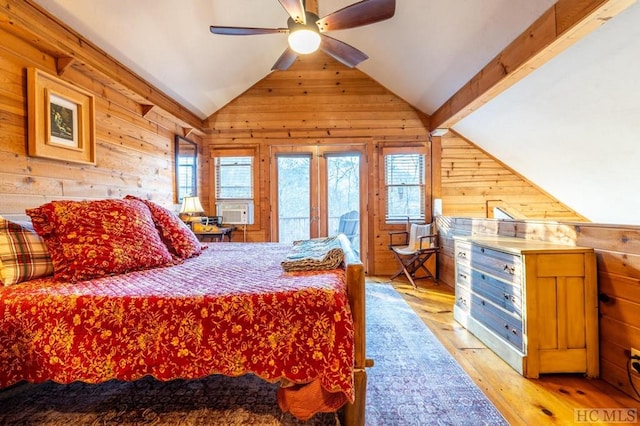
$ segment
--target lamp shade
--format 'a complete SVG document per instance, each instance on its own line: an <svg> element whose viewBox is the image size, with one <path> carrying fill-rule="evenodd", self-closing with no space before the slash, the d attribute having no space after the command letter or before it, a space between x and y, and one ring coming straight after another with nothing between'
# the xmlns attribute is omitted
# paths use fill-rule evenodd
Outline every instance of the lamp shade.
<svg viewBox="0 0 640 426"><path fill-rule="evenodd" d="M299 30L292 31L288 37L289 46L296 52L300 54L307 54L315 52L319 48L321 41L320 35L316 32L308 29L301 29Z"/></svg>
<svg viewBox="0 0 640 426"><path fill-rule="evenodd" d="M183 197L180 213L192 215L196 213L204 213L204 209L198 197L196 196L190 196L188 197Z"/></svg>

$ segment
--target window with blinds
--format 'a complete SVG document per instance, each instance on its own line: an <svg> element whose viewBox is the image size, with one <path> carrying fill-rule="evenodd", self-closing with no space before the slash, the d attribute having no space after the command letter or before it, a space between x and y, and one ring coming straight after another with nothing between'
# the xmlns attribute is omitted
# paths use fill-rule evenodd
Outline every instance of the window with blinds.
<svg viewBox="0 0 640 426"><path fill-rule="evenodd" d="M217 200L253 199L253 156L224 156L215 158L215 188Z"/></svg>
<svg viewBox="0 0 640 426"><path fill-rule="evenodd" d="M385 185L387 198L386 209L386 221L390 222L411 220L412 221L425 221L425 182L426 178L425 165L425 155L417 153L401 153L399 154L388 154L384 156L385 168Z"/></svg>

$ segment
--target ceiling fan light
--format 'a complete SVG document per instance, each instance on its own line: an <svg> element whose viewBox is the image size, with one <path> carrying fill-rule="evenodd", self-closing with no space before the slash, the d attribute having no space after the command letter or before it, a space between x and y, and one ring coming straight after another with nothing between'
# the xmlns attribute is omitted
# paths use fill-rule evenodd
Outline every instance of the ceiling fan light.
<svg viewBox="0 0 640 426"><path fill-rule="evenodd" d="M321 40L320 36L317 32L307 29L302 29L300 30L292 31L288 37L289 46L296 52L300 54L307 54L315 52L319 48Z"/></svg>

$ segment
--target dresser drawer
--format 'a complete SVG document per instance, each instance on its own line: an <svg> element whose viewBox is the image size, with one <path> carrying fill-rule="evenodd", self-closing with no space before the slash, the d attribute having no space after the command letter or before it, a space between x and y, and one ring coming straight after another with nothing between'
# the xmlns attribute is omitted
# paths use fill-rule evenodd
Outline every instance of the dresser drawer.
<svg viewBox="0 0 640 426"><path fill-rule="evenodd" d="M458 263L456 269L456 274L455 283L463 285L468 288L472 287L471 286L471 269L470 265L466 264L462 264Z"/></svg>
<svg viewBox="0 0 640 426"><path fill-rule="evenodd" d="M472 246L470 256L470 265L474 268L491 274L517 285L521 284L522 266L522 260L520 256L481 246Z"/></svg>
<svg viewBox="0 0 640 426"><path fill-rule="evenodd" d="M471 295L471 304L470 315L484 325L521 352L524 352L523 339L523 323L520 318L516 318L512 315L496 306L487 300L473 293Z"/></svg>
<svg viewBox="0 0 640 426"><path fill-rule="evenodd" d="M455 260L458 265L470 265L472 249L470 244L465 242L455 242Z"/></svg>
<svg viewBox="0 0 640 426"><path fill-rule="evenodd" d="M460 285L456 285L455 291L456 299L455 304L461 309L468 314L470 312L471 302L471 295L469 289L464 287Z"/></svg>
<svg viewBox="0 0 640 426"><path fill-rule="evenodd" d="M476 293L502 308L519 316L522 316L522 296L521 287L501 280L474 269L471 269L467 271L459 272L459 276L463 276L467 277L467 285L471 291Z"/></svg>

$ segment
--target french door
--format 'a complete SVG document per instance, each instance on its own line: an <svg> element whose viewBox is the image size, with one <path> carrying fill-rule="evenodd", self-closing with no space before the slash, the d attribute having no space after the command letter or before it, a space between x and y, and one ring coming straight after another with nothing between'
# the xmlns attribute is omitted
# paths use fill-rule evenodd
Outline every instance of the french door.
<svg viewBox="0 0 640 426"><path fill-rule="evenodd" d="M364 154L364 147L358 146L272 146L272 190L271 207L273 235L279 242L284 242L335 235L342 232L350 239L355 249L360 251L362 222L360 218L364 201L362 194L367 194L364 185L362 161Z"/></svg>

